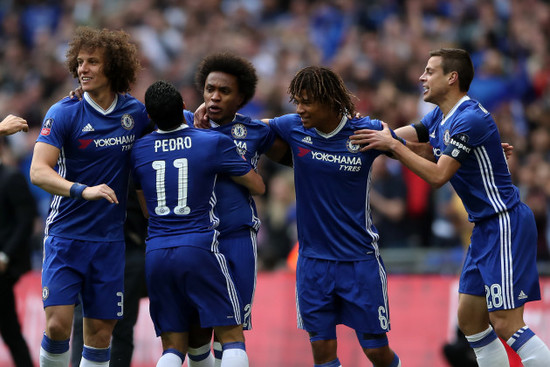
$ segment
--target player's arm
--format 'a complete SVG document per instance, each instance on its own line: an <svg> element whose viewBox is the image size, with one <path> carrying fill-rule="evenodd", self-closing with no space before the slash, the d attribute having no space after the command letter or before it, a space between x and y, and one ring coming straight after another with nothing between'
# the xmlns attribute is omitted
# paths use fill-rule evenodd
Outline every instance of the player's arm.
<svg viewBox="0 0 550 367"><path fill-rule="evenodd" d="M37 142L35 145L30 170L30 177L33 184L52 194L57 195L76 198L82 198L88 200L98 200L103 198L107 200L111 203L119 204L116 195L112 189L105 184L89 187L84 185L83 183L79 184L67 180L59 175L54 169L60 153L59 148L43 142Z"/></svg>
<svg viewBox="0 0 550 367"><path fill-rule="evenodd" d="M142 212L145 218L149 219L149 215L146 204L146 200L142 190L138 189L136 189L137 198Z"/></svg>
<svg viewBox="0 0 550 367"><path fill-rule="evenodd" d="M386 123L383 123L383 130L366 130L364 133L365 142L369 144L365 148L366 150L375 149L390 152L397 159L410 169L416 174L427 182L433 187L438 188L442 186L451 179L460 167L460 162L446 155L442 155L436 163L419 156L399 141L393 138L389 129Z"/></svg>
<svg viewBox="0 0 550 367"><path fill-rule="evenodd" d="M11 114L6 117L0 123L0 136L5 135L10 135L16 133L20 131L28 132L29 127L26 120L20 117Z"/></svg>
<svg viewBox="0 0 550 367"><path fill-rule="evenodd" d="M292 167L292 156L291 152L290 147L287 142L282 139L275 133L276 137L273 144L269 150L265 152L265 155L271 160L280 164L287 166ZM261 119L262 122L269 125L270 119Z"/></svg>
<svg viewBox="0 0 550 367"><path fill-rule="evenodd" d="M261 176L252 169L244 175L240 176L231 176L232 179L237 183L247 187L252 195L263 195L265 192L265 185Z"/></svg>

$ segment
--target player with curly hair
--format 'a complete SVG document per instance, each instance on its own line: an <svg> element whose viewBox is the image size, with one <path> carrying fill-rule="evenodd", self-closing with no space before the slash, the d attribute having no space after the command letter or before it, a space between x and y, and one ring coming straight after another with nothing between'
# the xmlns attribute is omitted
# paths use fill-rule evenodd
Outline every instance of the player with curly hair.
<svg viewBox="0 0 550 367"><path fill-rule="evenodd" d="M134 141L143 135L150 123L144 105L128 93L140 68L137 49L126 32L80 27L76 31L66 54L68 70L78 81L84 93L82 100L67 97L54 104L46 114L40 134L35 145L30 171L32 183L53 194L45 229L42 277L42 292L46 323L40 351L40 367L69 366L69 343L75 304L82 303L84 318L84 343L81 366L108 366L110 358L110 344L112 332L117 320L123 317L123 281L125 254L123 233L129 171L129 154Z"/></svg>

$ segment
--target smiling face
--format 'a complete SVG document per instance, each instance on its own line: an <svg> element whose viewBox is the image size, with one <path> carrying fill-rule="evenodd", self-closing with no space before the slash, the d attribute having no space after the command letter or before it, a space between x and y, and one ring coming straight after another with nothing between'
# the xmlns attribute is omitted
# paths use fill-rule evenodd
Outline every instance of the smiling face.
<svg viewBox="0 0 550 367"><path fill-rule="evenodd" d="M204 87L203 94L207 116L213 121L221 125L231 122L243 102L243 97L240 93L238 84L237 77L227 73L215 71L208 74Z"/></svg>
<svg viewBox="0 0 550 367"><path fill-rule="evenodd" d="M111 87L110 82L104 72L104 49L86 50L82 49L79 53L77 59L78 66L77 71L80 83L82 87L83 91L87 92L93 95L97 95L110 92Z"/></svg>
<svg viewBox="0 0 550 367"><path fill-rule="evenodd" d="M423 89L423 97L424 101L438 104L443 100L449 89L449 83L452 72L445 75L442 66L442 58L439 56L434 56L429 59L424 72L419 79L422 83Z"/></svg>
<svg viewBox="0 0 550 367"><path fill-rule="evenodd" d="M302 123L305 128L316 128L325 133L330 133L338 126L340 119L339 114L334 111L328 103L323 103L316 101L310 99L306 91L302 91L299 96L294 96L293 100L296 106L296 112L301 118Z"/></svg>

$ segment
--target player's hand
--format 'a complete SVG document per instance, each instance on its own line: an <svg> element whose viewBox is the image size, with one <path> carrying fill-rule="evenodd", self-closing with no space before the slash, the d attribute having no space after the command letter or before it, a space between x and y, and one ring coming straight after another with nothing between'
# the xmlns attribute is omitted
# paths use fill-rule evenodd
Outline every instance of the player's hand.
<svg viewBox="0 0 550 367"><path fill-rule="evenodd" d="M209 129L210 127L210 123L208 115L206 113L206 108L205 103L202 103L196 110L194 113L194 126L197 128Z"/></svg>
<svg viewBox="0 0 550 367"><path fill-rule="evenodd" d="M20 131L28 132L29 128L27 121L21 117L10 114L0 123L0 135L10 135L16 133Z"/></svg>
<svg viewBox="0 0 550 367"><path fill-rule="evenodd" d="M507 160L511 158L513 152L514 146L508 143L501 143L502 148L505 154Z"/></svg>
<svg viewBox="0 0 550 367"><path fill-rule="evenodd" d="M82 193L82 197L83 199L92 201L95 200L105 199L111 203L117 204L119 203L115 193L107 184L101 184L96 186L86 187Z"/></svg>
<svg viewBox="0 0 550 367"><path fill-rule="evenodd" d="M77 100L82 100L83 94L84 93L82 87L80 86L75 89L70 91L69 94L69 98L71 99L75 97L79 99Z"/></svg>
<svg viewBox="0 0 550 367"><path fill-rule="evenodd" d="M353 135L350 136L350 139L354 144L361 145L360 151L366 151L372 149L376 149L384 151L389 151L392 149L392 145L396 142L401 143L394 139L387 124L383 122L382 123L383 130L376 130L364 129L356 130Z"/></svg>

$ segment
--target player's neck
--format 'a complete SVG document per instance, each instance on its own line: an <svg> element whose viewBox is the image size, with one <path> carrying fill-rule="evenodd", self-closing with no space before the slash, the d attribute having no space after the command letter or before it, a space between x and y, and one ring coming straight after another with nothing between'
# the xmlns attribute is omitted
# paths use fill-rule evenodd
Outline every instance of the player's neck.
<svg viewBox="0 0 550 367"><path fill-rule="evenodd" d="M109 90L105 90L100 92L92 91L88 92L88 94L93 101L98 105L105 110L107 110L112 104L114 100L116 95L113 91Z"/></svg>
<svg viewBox="0 0 550 367"><path fill-rule="evenodd" d="M451 93L451 92L446 94L444 99L440 102L436 104L440 107L440 108L444 116L446 116L453 108L466 94L465 92L455 92Z"/></svg>
<svg viewBox="0 0 550 367"><path fill-rule="evenodd" d="M343 115L341 113L335 115L328 118L323 122L317 125L316 129L325 134L329 134L336 130L340 124L342 120Z"/></svg>

